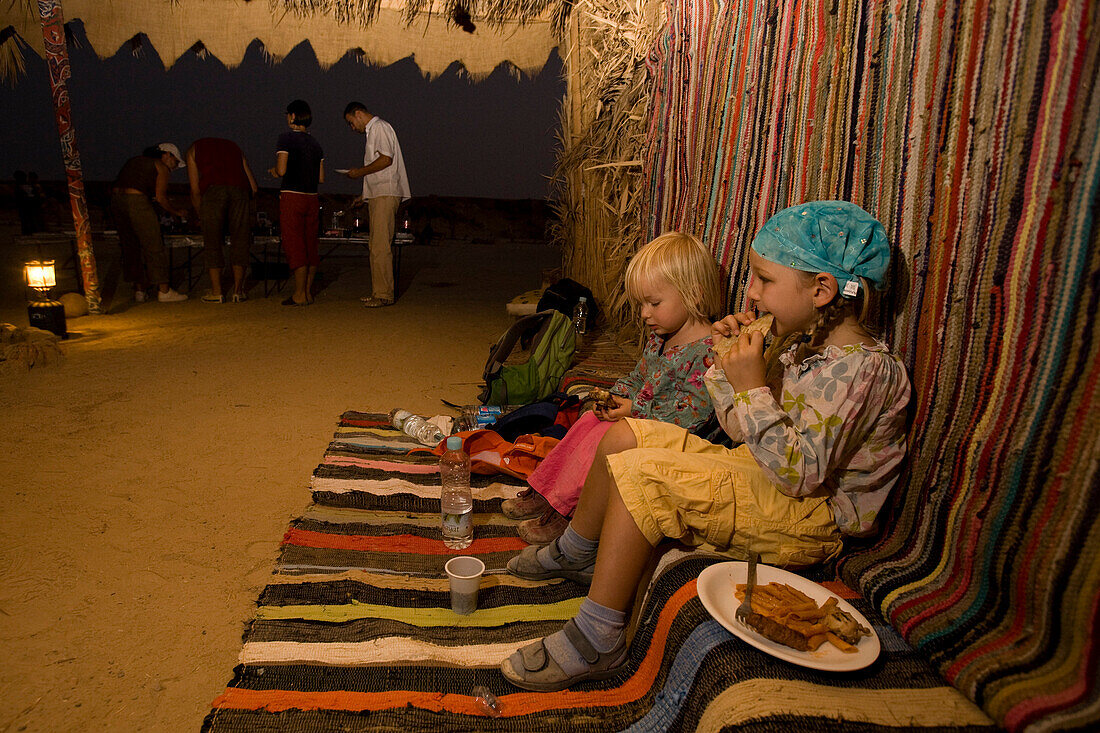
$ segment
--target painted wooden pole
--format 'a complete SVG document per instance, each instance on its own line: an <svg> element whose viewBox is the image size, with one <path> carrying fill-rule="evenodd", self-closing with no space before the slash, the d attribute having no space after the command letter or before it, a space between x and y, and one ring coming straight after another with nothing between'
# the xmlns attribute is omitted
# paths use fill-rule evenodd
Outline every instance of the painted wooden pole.
<svg viewBox="0 0 1100 733"><path fill-rule="evenodd" d="M67 86L67 81L71 74L64 27L64 20L60 0L37 0L44 41L56 121L61 145L76 236L77 249L83 286L90 314L101 313L101 302L96 264L93 249L79 153L77 148Z"/></svg>

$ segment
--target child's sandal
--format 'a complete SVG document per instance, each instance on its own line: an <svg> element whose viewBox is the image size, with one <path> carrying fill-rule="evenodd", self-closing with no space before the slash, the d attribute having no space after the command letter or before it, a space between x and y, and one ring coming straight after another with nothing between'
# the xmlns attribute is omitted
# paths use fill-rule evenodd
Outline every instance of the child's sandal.
<svg viewBox="0 0 1100 733"><path fill-rule="evenodd" d="M563 670L546 648L544 638L522 648L501 662L501 673L513 684L526 690L549 692L562 690L582 681L603 679L619 673L626 660L628 651L625 634L614 648L607 652L598 652L570 619L563 628L563 633L590 666L585 671L570 675Z"/></svg>
<svg viewBox="0 0 1100 733"><path fill-rule="evenodd" d="M548 569L541 564L536 555L541 548L529 545L522 550L520 554L511 558L507 564L507 571L516 576L530 580L547 580L555 578L561 578L568 579L583 585L591 585L595 562L594 558L586 564L575 563L571 562L561 553L556 540L550 544L546 546L550 554L550 558L561 567L554 569Z"/></svg>

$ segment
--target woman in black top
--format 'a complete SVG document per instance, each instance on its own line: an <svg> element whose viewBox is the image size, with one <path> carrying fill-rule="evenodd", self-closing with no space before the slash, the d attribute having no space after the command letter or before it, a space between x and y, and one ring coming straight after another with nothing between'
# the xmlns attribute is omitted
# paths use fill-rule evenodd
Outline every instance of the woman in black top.
<svg viewBox="0 0 1100 733"><path fill-rule="evenodd" d="M288 264L294 275L295 291L282 305L303 306L313 302L312 287L319 260L319 216L318 185L324 181L323 158L322 148L307 131L312 119L310 106L304 100L296 100L288 104L286 118L290 131L282 134L278 139L275 165L268 171L271 175L282 179L280 190L280 218L281 240Z"/></svg>

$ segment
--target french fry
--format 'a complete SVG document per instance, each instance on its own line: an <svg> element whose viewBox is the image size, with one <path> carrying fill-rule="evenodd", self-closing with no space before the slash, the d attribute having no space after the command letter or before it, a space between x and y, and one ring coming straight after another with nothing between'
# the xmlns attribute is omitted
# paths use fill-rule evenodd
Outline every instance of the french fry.
<svg viewBox="0 0 1100 733"><path fill-rule="evenodd" d="M815 635L807 639L807 643L810 651L815 651L827 640L828 632Z"/></svg>
<svg viewBox="0 0 1100 733"><path fill-rule="evenodd" d="M825 632L825 638L837 648L844 653L855 653L858 651L857 647L848 643L831 632Z"/></svg>
<svg viewBox="0 0 1100 733"><path fill-rule="evenodd" d="M826 617L834 613L843 613L838 610L838 600L831 596L820 606L806 594L786 584L772 582L765 585L757 585L753 591L753 612L782 625L805 640L805 648L816 651L826 640L844 653L854 653L858 651L857 647L841 638L826 625ZM735 598L744 600L746 584L735 584ZM831 622L836 619L827 619Z"/></svg>

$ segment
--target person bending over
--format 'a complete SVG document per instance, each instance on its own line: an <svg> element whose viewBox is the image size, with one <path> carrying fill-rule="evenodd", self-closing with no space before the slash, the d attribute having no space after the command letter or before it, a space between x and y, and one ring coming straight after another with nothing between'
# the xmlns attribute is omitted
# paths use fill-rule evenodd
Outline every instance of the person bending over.
<svg viewBox="0 0 1100 733"><path fill-rule="evenodd" d="M204 244L204 255L211 282L211 291L202 298L203 302L222 303L225 299L221 280L225 262L223 250L227 234L230 241L230 263L233 275L232 303L246 301L245 274L252 240L250 214L252 198L259 190L246 158L237 144L227 138L205 137L194 142L185 155L192 205L199 215Z"/></svg>
<svg viewBox="0 0 1100 733"><path fill-rule="evenodd" d="M121 169L111 189L110 209L118 234L122 257L123 278L133 284L135 302L145 302L150 284L157 286L159 302L177 302L187 300L187 296L171 289L168 256L164 244L159 218L153 205L154 201L171 215L181 218L186 217L186 212L173 206L168 197L168 184L171 171L184 166L178 147L168 142L147 149L140 155L129 159Z"/></svg>

